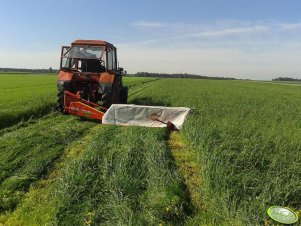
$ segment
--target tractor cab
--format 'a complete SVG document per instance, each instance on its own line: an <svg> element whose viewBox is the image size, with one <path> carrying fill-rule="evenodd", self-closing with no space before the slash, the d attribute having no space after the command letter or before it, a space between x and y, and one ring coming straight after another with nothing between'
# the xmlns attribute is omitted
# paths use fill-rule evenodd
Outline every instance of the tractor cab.
<svg viewBox="0 0 301 226"><path fill-rule="evenodd" d="M123 86L122 78L125 74L122 68L118 68L116 47L110 43L100 40L77 40L71 43L71 46L63 46L61 50L60 69L58 77L58 110L66 114L67 112L65 97L66 91L77 95L81 98L93 103L101 105L106 108L109 108L111 104L123 103L127 103L127 87Z"/></svg>
<svg viewBox="0 0 301 226"><path fill-rule="evenodd" d="M82 72L99 73L107 71L117 71L117 67L116 48L111 44L107 42L103 41L78 40L77 40L71 44L71 46L62 46L60 68L64 70L70 70Z"/></svg>

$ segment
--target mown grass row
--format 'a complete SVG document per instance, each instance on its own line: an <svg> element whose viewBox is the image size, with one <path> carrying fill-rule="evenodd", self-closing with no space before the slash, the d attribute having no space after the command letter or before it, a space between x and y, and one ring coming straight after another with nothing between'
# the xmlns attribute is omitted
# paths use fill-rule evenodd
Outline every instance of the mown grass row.
<svg viewBox="0 0 301 226"><path fill-rule="evenodd" d="M144 104L160 102L168 106L183 106L196 108L184 126L183 133L190 145L190 149L197 155L202 177L202 192L206 208L206 214L199 212L195 218L197 222L220 225L250 225L263 224L267 218L266 209L272 205L281 205L288 206L296 210L301 209L301 158L298 154L301 150L300 142L301 128L301 91L299 87L232 81L183 80L168 79L161 81L146 89L134 98L132 102L144 100Z"/></svg>
<svg viewBox="0 0 301 226"><path fill-rule="evenodd" d="M23 128L3 134L0 138L0 212L10 211L13 210L23 197L31 184L47 174L52 168L56 159L58 159L63 152L64 148L71 142L84 134L84 132L94 124L88 122L75 120L74 118L68 118L64 116L53 115L42 119L33 124Z"/></svg>
<svg viewBox="0 0 301 226"><path fill-rule="evenodd" d="M100 126L89 135L89 139L84 139L78 154L62 159L63 163L53 177L39 183L31 189L24 200L15 212L5 218L5 223L9 225L44 225L48 224L69 225L139 225L182 224L190 212L190 202L181 178L176 174L174 163L166 143L166 131L159 129L124 127Z"/></svg>

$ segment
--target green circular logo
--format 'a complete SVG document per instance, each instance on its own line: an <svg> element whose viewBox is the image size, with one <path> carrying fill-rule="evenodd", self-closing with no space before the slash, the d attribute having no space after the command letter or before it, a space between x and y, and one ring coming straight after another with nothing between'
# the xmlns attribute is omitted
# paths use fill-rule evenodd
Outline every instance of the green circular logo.
<svg viewBox="0 0 301 226"><path fill-rule="evenodd" d="M292 224L298 221L298 217L296 213L290 209L286 207L276 206L271 206L267 211L267 215L268 213L269 217L278 222L284 224Z"/></svg>

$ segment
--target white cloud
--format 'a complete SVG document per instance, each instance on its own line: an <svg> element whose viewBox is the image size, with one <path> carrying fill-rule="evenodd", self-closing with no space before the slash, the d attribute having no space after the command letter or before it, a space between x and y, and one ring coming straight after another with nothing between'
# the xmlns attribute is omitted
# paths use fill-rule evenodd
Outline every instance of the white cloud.
<svg viewBox="0 0 301 226"><path fill-rule="evenodd" d="M204 43L207 42L211 42L218 39L227 38L223 41L227 42L227 40L235 40L235 38L247 38L263 35L269 32L273 32L273 25L259 21L261 22L236 21L228 20L221 20L214 23L208 24L194 24L176 23L150 22L145 21L132 23L131 25L138 28L143 28L139 34L140 40L136 40L135 43L137 45L150 45L154 44L161 45L169 44L177 42L180 45L191 41L200 40L198 41ZM202 39L207 39L205 41Z"/></svg>
<svg viewBox="0 0 301 226"><path fill-rule="evenodd" d="M301 30L301 23L280 23L279 25L281 29L286 30Z"/></svg>
<svg viewBox="0 0 301 226"><path fill-rule="evenodd" d="M165 24L164 24L160 22L154 22L138 21L140 22L135 22L131 23L132 26L142 28L160 28L165 27Z"/></svg>
<svg viewBox="0 0 301 226"><path fill-rule="evenodd" d="M206 38L215 39L227 37L230 39L234 38L247 39L249 38L256 39L260 38L268 40L272 40L286 38L282 30L301 31L301 23L285 23L277 21L249 21L227 20L219 20L215 22L206 24L205 23L197 24L173 23L169 23L146 21L136 22L132 23L133 27L142 28L145 38L135 43L145 45L156 43L165 42L169 40L173 41L176 40L187 40L195 38Z"/></svg>
<svg viewBox="0 0 301 226"><path fill-rule="evenodd" d="M268 31L269 29L268 27L262 26L255 26L253 27L242 27L226 29L212 30L202 31L204 32L190 33L182 34L178 35L174 34L170 34L170 36L158 37L159 38L146 39L142 41L135 42L136 45L148 45L156 43L171 41L180 40L185 40L193 38L218 38L228 36L233 36L247 34L252 34Z"/></svg>
<svg viewBox="0 0 301 226"><path fill-rule="evenodd" d="M190 35L192 36L201 37L218 37L223 36L236 35L249 33L253 33L264 32L268 30L269 30L269 28L265 26L255 26L253 27L239 27L226 29L216 30L206 31Z"/></svg>

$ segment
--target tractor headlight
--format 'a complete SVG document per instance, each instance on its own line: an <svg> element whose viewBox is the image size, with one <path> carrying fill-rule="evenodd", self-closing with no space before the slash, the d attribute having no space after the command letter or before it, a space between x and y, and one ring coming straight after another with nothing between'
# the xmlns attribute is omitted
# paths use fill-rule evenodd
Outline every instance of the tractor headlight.
<svg viewBox="0 0 301 226"><path fill-rule="evenodd" d="M57 88L60 90L64 90L64 81L57 81Z"/></svg>

